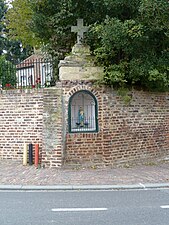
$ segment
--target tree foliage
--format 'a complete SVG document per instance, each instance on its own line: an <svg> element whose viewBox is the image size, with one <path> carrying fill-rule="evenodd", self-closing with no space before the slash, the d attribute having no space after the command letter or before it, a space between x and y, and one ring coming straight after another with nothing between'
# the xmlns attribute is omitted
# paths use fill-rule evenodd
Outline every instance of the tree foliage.
<svg viewBox="0 0 169 225"><path fill-rule="evenodd" d="M108 11L105 4L102 0L78 0L80 1L74 0L42 0L34 5L34 11L35 13L33 17L33 22L34 26L33 27L34 31L39 38L44 41L42 43L48 44L53 54L58 54L62 57L66 52L70 52L71 48L74 44L76 39L76 35L70 32L72 25L76 25L76 20L79 18L83 18L86 25L92 24L96 22L101 22L104 18Z"/></svg>
<svg viewBox="0 0 169 225"><path fill-rule="evenodd" d="M93 49L98 61L105 69L104 83L111 85L116 85L120 86L129 85L141 86L150 89L167 90L169 86L169 19L169 4L168 0L140 0L140 2L135 9L133 14L131 13L129 17L124 19L124 14L115 16L112 18L108 18L102 23L91 27L90 34L90 40L94 43Z"/></svg>
<svg viewBox="0 0 169 225"><path fill-rule="evenodd" d="M4 46L5 37L4 39L3 33L4 27L3 23L1 23L0 24L0 56L3 52ZM2 22L3 18L4 18L4 14L6 10L6 8L5 4L3 0L0 0L0 22Z"/></svg>
<svg viewBox="0 0 169 225"><path fill-rule="evenodd" d="M11 3L12 5L13 6L9 8L6 15L6 20L7 34L9 38L13 40L17 40L21 41L24 46L31 45L31 46L35 46L39 44L39 40L35 37L35 33L32 30L32 25L33 27L32 21L33 11L31 5L32 7L31 1L27 0L16 0Z"/></svg>
<svg viewBox="0 0 169 225"><path fill-rule="evenodd" d="M14 64L16 64L22 61L32 54L33 50L31 46L27 46L23 47L21 41L19 41L11 40L6 37L5 40L4 48L5 52L2 54L5 56L6 60L12 62Z"/></svg>
<svg viewBox="0 0 169 225"><path fill-rule="evenodd" d="M76 18L83 18L86 25L90 25L90 30L87 36L87 42L90 46L93 53L96 57L97 63L104 67L105 73L103 82L108 85L116 85L120 86L131 85L140 86L152 89L164 90L168 88L169 80L169 4L169 0L77 0L16 0L12 2L13 8L7 14L7 19L11 37L19 39L23 42L34 46L38 43L47 47L48 51L59 58L63 58L66 53L70 51L72 46L76 40L76 35L70 32L72 25L76 25Z"/></svg>
<svg viewBox="0 0 169 225"><path fill-rule="evenodd" d="M6 14L8 10L8 6L5 0L0 0L0 56L3 55L5 56L6 60L16 63L24 59L29 55L30 55L31 50L30 46L26 46L26 48L22 46L21 41L15 40L11 40L7 34L9 34L9 30L6 27Z"/></svg>
<svg viewBox="0 0 169 225"><path fill-rule="evenodd" d="M0 86L4 88L11 88L15 87L17 81L16 74L16 67L10 62L6 60L4 56L0 56Z"/></svg>

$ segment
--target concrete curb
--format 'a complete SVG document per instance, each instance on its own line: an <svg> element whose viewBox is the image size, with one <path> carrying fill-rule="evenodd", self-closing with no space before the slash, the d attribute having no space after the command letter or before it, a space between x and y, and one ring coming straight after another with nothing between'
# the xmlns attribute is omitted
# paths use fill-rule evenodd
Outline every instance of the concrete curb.
<svg viewBox="0 0 169 225"><path fill-rule="evenodd" d="M169 188L169 183L150 183L146 184L138 183L140 184L124 185L49 185L51 186L43 185L45 186L38 185L40 186L32 185L0 185L0 191L23 191L62 191L81 190L135 190L133 189L137 190L137 189L141 190L165 188Z"/></svg>

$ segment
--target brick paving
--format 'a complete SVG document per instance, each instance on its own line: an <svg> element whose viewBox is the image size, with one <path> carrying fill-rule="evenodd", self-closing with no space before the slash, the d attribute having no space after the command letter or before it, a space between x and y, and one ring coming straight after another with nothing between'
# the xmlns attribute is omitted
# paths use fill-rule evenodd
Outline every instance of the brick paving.
<svg viewBox="0 0 169 225"><path fill-rule="evenodd" d="M169 161L144 165L135 166L123 168L109 168L111 167L103 168L96 168L98 169L90 168L68 169L48 168L40 168L36 169L34 165L30 166L23 166L21 162L12 161L8 160L0 160L0 185L127 185L143 183L169 183Z"/></svg>

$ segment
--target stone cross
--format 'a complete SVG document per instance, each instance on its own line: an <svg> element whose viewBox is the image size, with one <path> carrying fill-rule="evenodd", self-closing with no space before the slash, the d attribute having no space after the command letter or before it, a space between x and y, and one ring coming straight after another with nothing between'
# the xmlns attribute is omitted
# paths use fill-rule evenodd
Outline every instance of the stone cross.
<svg viewBox="0 0 169 225"><path fill-rule="evenodd" d="M85 31L86 33L88 29L88 27L87 26L83 26L83 19L77 19L77 26L72 26L71 28L71 32L73 32L77 33L77 44L82 44L83 39Z"/></svg>

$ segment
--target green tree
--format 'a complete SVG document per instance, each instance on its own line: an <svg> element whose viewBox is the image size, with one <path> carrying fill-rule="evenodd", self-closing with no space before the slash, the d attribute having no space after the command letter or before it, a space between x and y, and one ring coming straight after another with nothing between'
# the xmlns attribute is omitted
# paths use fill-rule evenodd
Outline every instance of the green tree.
<svg viewBox="0 0 169 225"><path fill-rule="evenodd" d="M92 24L96 22L100 22L104 20L105 16L110 13L110 8L108 11L106 4L101 0L78 0L80 1L72 0L30 0L16 0L12 2L12 8L7 11L6 19L7 27L9 31L8 36L15 40L19 40L25 45L29 44L34 47L41 45L46 47L51 50L51 53L58 55L62 57L67 52L69 52L76 39L76 35L70 32L71 26L76 24L76 18L83 18L86 24Z"/></svg>
<svg viewBox="0 0 169 225"><path fill-rule="evenodd" d="M76 35L70 32L71 26L76 24L76 18L83 18L86 24L91 26L87 39L87 43L91 46L92 53L96 55L97 63L104 67L105 73L103 82L109 85L125 86L126 85L132 86L132 85L145 87L151 89L155 89L164 90L168 88L169 76L169 68L168 64L169 58L169 0L78 0L16 0L12 2L13 8L7 14L7 19L11 37L33 46L37 44L44 45L51 54L59 59L64 57L65 53L70 52L72 46L76 40Z"/></svg>
<svg viewBox="0 0 169 225"><path fill-rule="evenodd" d="M31 1L27 0L16 0L11 2L12 7L9 8L5 16L5 20L7 31L6 33L9 38L13 40L17 40L21 42L25 46L29 45L34 46L38 45L39 41L35 36L35 34L32 30L32 15L33 17L32 5Z"/></svg>
<svg viewBox="0 0 169 225"><path fill-rule="evenodd" d="M93 48L98 61L105 69L104 83L111 85L123 86L127 85L132 86L140 86L155 90L167 90L169 83L169 29L169 4L168 0L141 0L133 12L128 18L124 19L124 14L111 18L107 18L103 23L93 26L90 31L90 40L94 40L93 43L96 43Z"/></svg>
<svg viewBox="0 0 169 225"><path fill-rule="evenodd" d="M76 20L79 18L84 18L85 24L89 25L90 24L94 24L96 21L100 23L104 19L108 12L106 6L102 0L78 0L80 1L74 0L40 0L37 4L33 6L34 15L33 16L33 29L37 36L41 39L43 43L47 44L52 53L58 55L59 55L62 59L66 52L70 52L71 48L74 44L76 40L76 35L70 32L72 25L76 25Z"/></svg>
<svg viewBox="0 0 169 225"><path fill-rule="evenodd" d="M22 61L26 58L32 54L33 50L34 49L30 46L23 47L21 42L20 41L10 40L7 38L6 37L4 45L5 53L3 55L5 56L6 60L11 62L15 64L16 64Z"/></svg>
<svg viewBox="0 0 169 225"><path fill-rule="evenodd" d="M4 88L11 88L15 87L16 83L17 83L16 72L16 67L10 62L6 60L4 56L0 56L0 85Z"/></svg>
<svg viewBox="0 0 169 225"><path fill-rule="evenodd" d="M3 52L4 46L4 42L5 40L3 32L4 28L4 26L2 22L4 18L4 15L6 10L6 6L3 0L0 0L0 56Z"/></svg>
<svg viewBox="0 0 169 225"><path fill-rule="evenodd" d="M4 55L8 61L10 61L14 63L17 63L21 61L31 54L32 50L31 46L25 45L23 48L23 44L21 42L21 41L14 39L16 38L11 39L11 34L13 30L14 29L8 29L7 26L9 23L6 18L6 14L7 14L9 10L9 6L4 0L0 0L0 21L1 19L0 28L0 35L1 33L0 40L0 55ZM15 21L11 19L13 24L17 25L16 24L16 23L17 22L13 23Z"/></svg>

